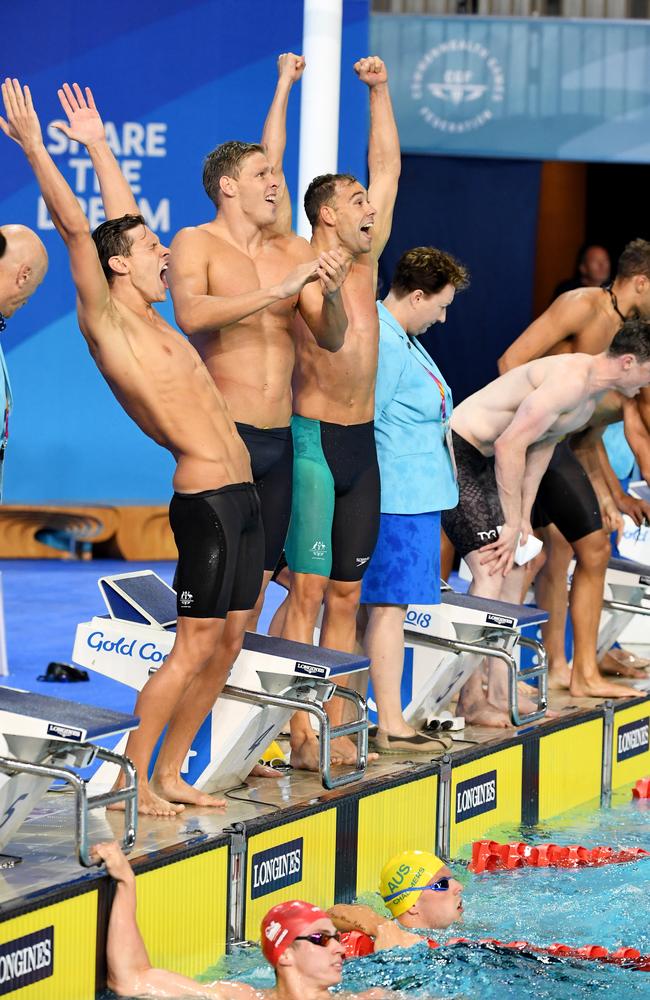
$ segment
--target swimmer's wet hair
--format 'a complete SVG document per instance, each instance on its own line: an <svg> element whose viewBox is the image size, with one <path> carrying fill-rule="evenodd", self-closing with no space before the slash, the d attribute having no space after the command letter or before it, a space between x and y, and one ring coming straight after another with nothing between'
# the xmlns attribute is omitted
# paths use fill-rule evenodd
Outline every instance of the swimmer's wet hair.
<svg viewBox="0 0 650 1000"><path fill-rule="evenodd" d="M109 284L115 279L117 273L109 266L109 260L115 256L130 256L133 239L128 235L130 231L137 227L146 225L144 217L140 215L126 214L120 218L108 220L95 229L92 236L95 243L102 268Z"/></svg>
<svg viewBox="0 0 650 1000"><path fill-rule="evenodd" d="M466 267L451 255L434 247L416 247L405 252L397 263L390 289L398 298L402 298L416 290L421 290L426 296L438 293L447 285L451 285L457 290L462 290L469 285L469 273Z"/></svg>
<svg viewBox="0 0 650 1000"><path fill-rule="evenodd" d="M640 364L650 360L650 321L639 318L627 319L607 349L608 356L616 357L626 354L632 354Z"/></svg>
<svg viewBox="0 0 650 1000"><path fill-rule="evenodd" d="M267 153L261 144L235 141L229 141L221 144L207 155L204 162L202 179L204 188L211 201L217 206L220 193L220 180L222 176L228 176L236 179L239 175L242 163L249 156L254 153Z"/></svg>
<svg viewBox="0 0 650 1000"><path fill-rule="evenodd" d="M637 238L626 245L619 259L617 269L617 277L624 278L630 278L639 275L643 275L650 279L650 242L640 238Z"/></svg>
<svg viewBox="0 0 650 1000"><path fill-rule="evenodd" d="M358 181L353 175L340 173L320 175L313 179L306 191L304 198L304 205L305 213L312 228L316 225L319 218L320 208L333 200L337 192L337 186L339 182L346 184L354 184Z"/></svg>

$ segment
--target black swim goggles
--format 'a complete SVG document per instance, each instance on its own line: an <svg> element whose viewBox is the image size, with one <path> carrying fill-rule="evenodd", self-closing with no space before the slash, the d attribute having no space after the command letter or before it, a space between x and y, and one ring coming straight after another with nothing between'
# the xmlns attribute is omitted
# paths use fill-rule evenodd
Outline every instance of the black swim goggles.
<svg viewBox="0 0 650 1000"><path fill-rule="evenodd" d="M450 879L447 877L442 877L434 882L424 886L416 886L408 888L404 888L397 892L383 898L386 903L408 892L422 892L428 890L437 891L447 891L449 888Z"/></svg>
<svg viewBox="0 0 650 1000"><path fill-rule="evenodd" d="M294 941L304 940L321 947L327 947L330 941L333 940L340 942L341 934L338 932L331 933L326 931L319 931L307 935L294 937Z"/></svg>

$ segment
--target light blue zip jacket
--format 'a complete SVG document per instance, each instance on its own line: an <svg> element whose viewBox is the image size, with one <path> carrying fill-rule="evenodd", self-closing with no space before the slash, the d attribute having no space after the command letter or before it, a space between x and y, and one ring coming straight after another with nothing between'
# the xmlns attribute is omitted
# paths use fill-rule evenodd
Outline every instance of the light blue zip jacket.
<svg viewBox="0 0 650 1000"><path fill-rule="evenodd" d="M380 346L375 401L375 434L381 478L381 513L414 514L454 508L458 501L458 490L444 438L441 410L441 396L438 387L425 368L439 379L445 389L446 415L450 419L453 404L451 392L434 361L414 337L409 337L383 303L378 302L380 325Z"/></svg>

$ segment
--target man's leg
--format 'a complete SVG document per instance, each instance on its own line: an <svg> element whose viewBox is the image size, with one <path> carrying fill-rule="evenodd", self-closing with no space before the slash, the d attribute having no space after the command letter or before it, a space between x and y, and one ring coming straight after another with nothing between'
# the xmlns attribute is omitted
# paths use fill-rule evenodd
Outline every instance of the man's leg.
<svg viewBox="0 0 650 1000"><path fill-rule="evenodd" d="M205 807L226 805L224 801L190 786L180 775L195 736L206 717L211 711L227 680L229 672L241 649L244 634L250 611L229 612L222 630L219 642L214 647L202 670L195 676L179 703L170 721L155 767L151 783L155 791L166 800Z"/></svg>
<svg viewBox="0 0 650 1000"><path fill-rule="evenodd" d="M156 794L150 787L148 781L148 768L153 750L164 728L168 724L187 689L209 661L220 640L224 627L224 621L216 618L182 618L178 619L175 643L171 652L158 671L150 677L137 698L134 713L141 719L138 728L130 734L125 753L134 762L138 775L138 809L141 814L158 816L173 815L183 807L174 806Z"/></svg>
<svg viewBox="0 0 650 1000"><path fill-rule="evenodd" d="M573 549L555 525L549 524L546 528L537 529L543 541L547 560L535 580L535 594L537 606L549 613L549 620L541 626L542 640L548 656L549 670L549 689L568 689L571 681L571 671L566 658L566 625L568 605L568 593L567 576L570 563L573 557Z"/></svg>
<svg viewBox="0 0 650 1000"><path fill-rule="evenodd" d="M576 566L570 592L569 603L574 636L574 651L570 690L571 695L578 696L616 698L641 696L636 689L605 680L601 675L596 658L597 640L604 590L606 569L611 553L609 539L604 530L600 529L572 543L576 558Z"/></svg>

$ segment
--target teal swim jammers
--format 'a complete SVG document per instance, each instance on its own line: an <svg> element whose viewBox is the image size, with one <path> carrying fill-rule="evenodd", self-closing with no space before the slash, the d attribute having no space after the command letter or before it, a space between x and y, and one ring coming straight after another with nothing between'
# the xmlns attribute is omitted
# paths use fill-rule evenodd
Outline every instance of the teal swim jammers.
<svg viewBox="0 0 650 1000"><path fill-rule="evenodd" d="M324 576L337 581L360 581L372 555L378 535L380 511L380 482L375 443L373 422L346 426L294 415L292 422L294 450L292 513L286 545L287 562L291 571Z"/></svg>

